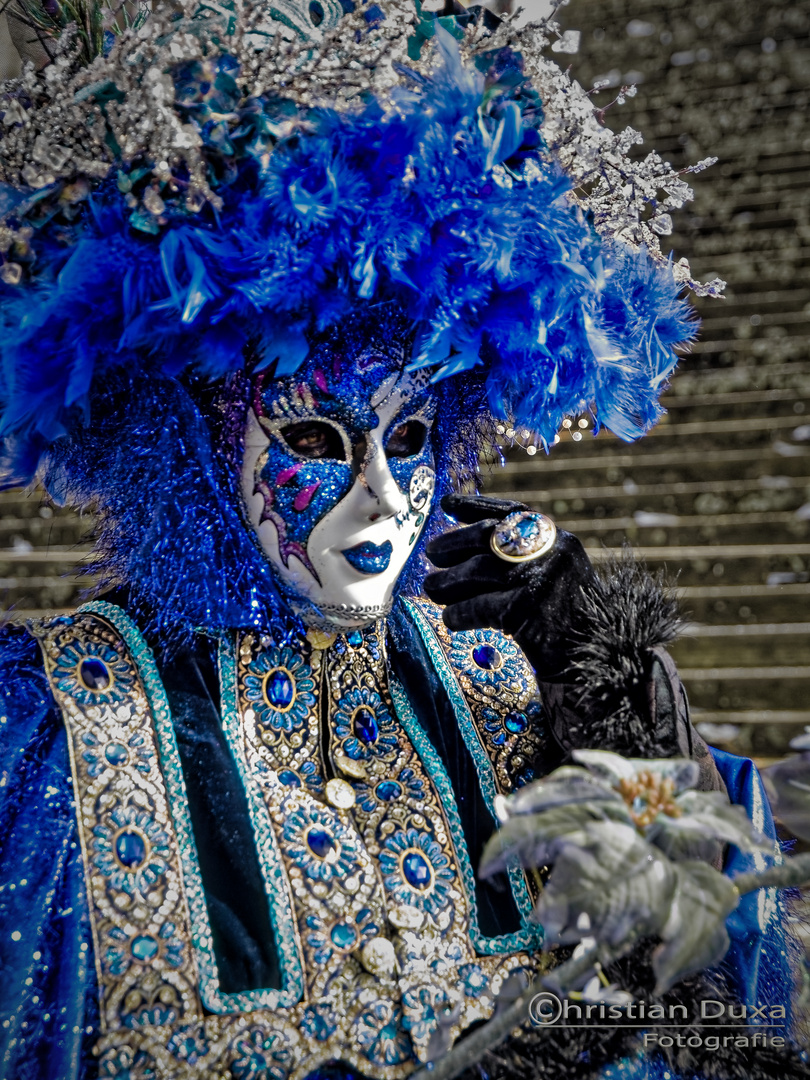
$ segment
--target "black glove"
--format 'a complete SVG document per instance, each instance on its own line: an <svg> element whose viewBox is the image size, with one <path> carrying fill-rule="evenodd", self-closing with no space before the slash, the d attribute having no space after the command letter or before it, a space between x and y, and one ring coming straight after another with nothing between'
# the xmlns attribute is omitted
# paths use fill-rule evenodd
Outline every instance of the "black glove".
<svg viewBox="0 0 810 1080"><path fill-rule="evenodd" d="M725 789L708 749L690 722L688 705L674 664L663 646L676 635L679 624L676 604L658 581L630 558L616 564L598 577L577 537L559 530L554 547L544 558L515 565L496 557L489 546L493 526L512 512L529 509L525 504L486 497L449 495L441 501L444 511L468 527L447 532L427 545L427 556L442 569L425 578L426 595L445 606L442 619L451 631L493 626L511 635L534 667L551 727L562 749L596 747L635 757L689 756L701 764L701 790Z"/></svg>
<svg viewBox="0 0 810 1080"><path fill-rule="evenodd" d="M568 668L571 633L580 618L583 588L595 583L594 570L578 538L559 530L553 549L541 559L513 565L495 555L489 545L493 527L511 513L530 509L523 503L480 496L447 495L442 501L443 511L468 526L442 534L427 545L426 552L433 564L445 568L426 577L423 588L430 599L445 606L442 619L451 631L490 627L509 633L524 652L542 682L562 678Z"/></svg>

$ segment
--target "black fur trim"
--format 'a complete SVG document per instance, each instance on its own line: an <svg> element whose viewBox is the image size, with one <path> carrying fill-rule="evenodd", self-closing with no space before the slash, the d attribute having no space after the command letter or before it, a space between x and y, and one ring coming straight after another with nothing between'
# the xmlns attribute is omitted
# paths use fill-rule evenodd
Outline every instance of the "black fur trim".
<svg viewBox="0 0 810 1080"><path fill-rule="evenodd" d="M656 679L664 686L675 672L665 672L660 661L656 672L656 652L675 638L682 624L675 598L660 572L653 576L626 549L621 558L611 560L582 588L575 625L570 632L569 649L570 664L560 682L542 687L555 731L565 748L596 746L629 756L660 757L689 751L677 735L675 691L665 690L674 699L668 716L655 716Z"/></svg>

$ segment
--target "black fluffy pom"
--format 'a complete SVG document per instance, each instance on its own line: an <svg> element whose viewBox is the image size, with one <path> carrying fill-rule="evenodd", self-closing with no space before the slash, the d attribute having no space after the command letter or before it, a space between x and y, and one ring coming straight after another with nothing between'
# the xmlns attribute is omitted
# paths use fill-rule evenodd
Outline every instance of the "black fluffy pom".
<svg viewBox="0 0 810 1080"><path fill-rule="evenodd" d="M688 711L674 668L663 647L675 638L682 624L675 597L660 572L653 576L628 552L608 563L581 588L576 617L568 642L569 666L560 681L543 686L544 700L557 735L564 747L597 747L630 756L655 757L692 753L692 733L688 733Z"/></svg>

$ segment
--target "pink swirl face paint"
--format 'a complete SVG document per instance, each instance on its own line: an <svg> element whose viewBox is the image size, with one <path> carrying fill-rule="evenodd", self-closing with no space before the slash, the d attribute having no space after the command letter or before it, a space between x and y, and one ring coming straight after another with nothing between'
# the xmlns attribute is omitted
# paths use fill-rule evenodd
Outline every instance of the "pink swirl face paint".
<svg viewBox="0 0 810 1080"><path fill-rule="evenodd" d="M296 495L293 501L293 506L295 511L300 513L306 510L320 485L320 479L314 483L307 486L300 490Z"/></svg>
<svg viewBox="0 0 810 1080"><path fill-rule="evenodd" d="M286 467L280 470L275 479L275 487L280 487L284 485L296 475L302 467L304 463L302 462L298 462L290 466Z"/></svg>

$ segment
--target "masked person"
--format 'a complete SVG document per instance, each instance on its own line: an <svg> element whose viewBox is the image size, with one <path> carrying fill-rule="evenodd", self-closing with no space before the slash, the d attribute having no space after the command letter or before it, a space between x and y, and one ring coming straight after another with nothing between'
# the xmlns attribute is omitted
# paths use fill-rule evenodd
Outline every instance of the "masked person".
<svg viewBox="0 0 810 1080"><path fill-rule="evenodd" d="M234 12L158 13L82 68L71 49L4 89L8 202L3 282L5 474L9 483L38 475L53 499L97 512L96 569L107 591L72 615L4 630L3 928L4 1077L404 1078L493 1014L500 995L539 971L543 930L530 920L538 883L515 869L498 887L475 876L479 852L497 823L496 800L559 765L574 747L599 747L638 757L687 756L699 761L702 785L754 805L759 783L735 758L712 757L690 723L683 693L664 646L677 628L673 604L631 565L598 578L578 541L521 504L452 492L471 488L499 417L548 445L563 416L591 408L599 422L629 439L657 416L656 397L694 327L667 262L616 238L597 209L569 200L560 128L581 142L568 174L583 166L589 128L577 90L535 63L546 97L540 102L519 38L480 11L436 20L395 4L372 4L344 15L321 8L327 32L295 7ZM749 953L760 950L771 912L741 922L737 974L757 991ZM583 1077L625 1051L619 1042L577 1050ZM564 1035L555 1052L539 1051L527 1075L557 1075L571 1048ZM72 105L54 109L57 70L70 87ZM782 970L769 954L760 963L762 984ZM21 163L33 123L33 157Z"/></svg>

